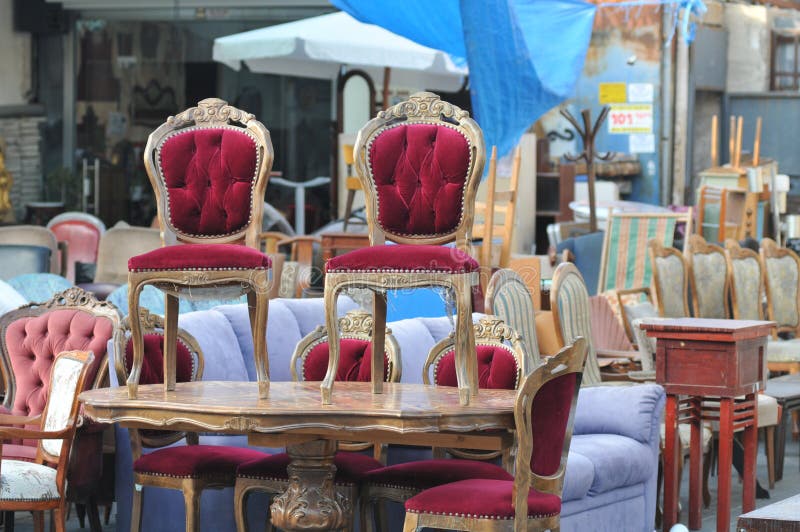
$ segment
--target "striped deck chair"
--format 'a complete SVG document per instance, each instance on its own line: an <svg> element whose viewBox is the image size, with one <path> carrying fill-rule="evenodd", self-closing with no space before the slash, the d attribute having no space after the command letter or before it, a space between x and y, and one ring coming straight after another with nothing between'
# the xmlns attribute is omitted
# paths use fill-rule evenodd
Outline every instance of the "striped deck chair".
<svg viewBox="0 0 800 532"><path fill-rule="evenodd" d="M647 246L648 241L655 238L666 247L672 246L676 225L686 223L685 235L691 234L692 213L690 208L686 213L622 213L609 215L602 251L598 288L597 293L613 290L636 288L650 285L652 277L652 269L648 255Z"/></svg>

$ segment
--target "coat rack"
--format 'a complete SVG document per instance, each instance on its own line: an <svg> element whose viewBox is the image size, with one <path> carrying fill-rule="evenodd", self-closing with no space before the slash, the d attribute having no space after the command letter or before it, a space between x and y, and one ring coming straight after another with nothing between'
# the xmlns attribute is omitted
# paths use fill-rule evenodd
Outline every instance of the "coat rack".
<svg viewBox="0 0 800 532"><path fill-rule="evenodd" d="M595 189L596 172L595 167L595 160L608 161L614 156L610 151L602 154L595 152L595 138L609 111L609 106L604 106L596 122L592 125L590 109L583 109L581 112L583 127L580 126L578 122L566 108L559 111L574 127L583 141L583 151L577 155L565 155L566 159L572 162L577 162L582 160L586 163L587 171L590 223L590 232L597 232Z"/></svg>

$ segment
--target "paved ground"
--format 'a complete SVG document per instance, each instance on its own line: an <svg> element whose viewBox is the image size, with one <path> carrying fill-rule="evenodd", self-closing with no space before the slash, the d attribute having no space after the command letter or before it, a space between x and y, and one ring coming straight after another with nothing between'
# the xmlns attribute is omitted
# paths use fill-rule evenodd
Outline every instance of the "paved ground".
<svg viewBox="0 0 800 532"><path fill-rule="evenodd" d="M791 440L791 434L787 434L787 444L783 479L775 484L775 488L770 491L770 500L757 499L756 506L760 507L796 494L800 491L800 442ZM712 505L703 511L703 532L716 532L716 476L712 476L710 480L710 488L712 496ZM738 481L734 470L732 485L733 500L732 505L731 530L734 530L737 516L741 513L741 485ZM768 488L766 465L766 459L763 449L763 441L759 449L757 474L762 486ZM15 530L19 532L32 532L33 529L30 514L17 513ZM684 477L681 492L682 507L688 510L688 471ZM73 511L67 526L67 532L76 532L89 530L80 528L76 515ZM110 532L116 530L113 511L110 523L104 526L104 532ZM685 524L687 517L685 510L681 518Z"/></svg>

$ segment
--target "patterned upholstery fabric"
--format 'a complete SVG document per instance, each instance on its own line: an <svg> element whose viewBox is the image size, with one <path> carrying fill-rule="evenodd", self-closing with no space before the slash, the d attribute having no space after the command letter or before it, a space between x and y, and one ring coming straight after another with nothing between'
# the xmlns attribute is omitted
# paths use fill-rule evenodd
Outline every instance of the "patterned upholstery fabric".
<svg viewBox="0 0 800 532"><path fill-rule="evenodd" d="M0 465L0 501L46 501L59 499L56 481L56 469L40 464L15 460L3 459Z"/></svg>
<svg viewBox="0 0 800 532"><path fill-rule="evenodd" d="M112 337L113 327L111 321L82 311L65 309L52 311L36 317L27 317L16 320L7 327L5 342L15 380L16 389L12 409L12 415L35 415L43 411L49 386L51 366L55 355L63 351L76 350L92 351L95 356L85 378L85 388L91 387L98 369L106 354L108 340Z"/></svg>
<svg viewBox="0 0 800 532"><path fill-rule="evenodd" d="M663 317L677 318L681 317L685 317L685 308L684 304L686 295L683 291L684 282L686 273L683 260L676 255L668 255L670 256L656 258L656 266L658 270L659 294L663 311Z"/></svg>
<svg viewBox="0 0 800 532"><path fill-rule="evenodd" d="M696 253L692 254L692 263L693 281L695 289L694 293L697 300L698 318L725 319L727 301L725 287L727 275L727 267L724 254L713 252L702 254Z"/></svg>
<svg viewBox="0 0 800 532"><path fill-rule="evenodd" d="M540 355L536 331L535 314L532 297L521 278L510 270L505 272L508 276L514 273L512 277L496 287L491 304L493 314L502 320L521 336L523 344L535 367L540 362Z"/></svg>
<svg viewBox="0 0 800 532"><path fill-rule="evenodd" d="M615 289L626 289L651 285L652 269L647 251L647 242L654 237L665 247L672 246L676 224L676 218L651 216L641 217L619 217L611 216L610 228L605 237L605 264L606 268L605 279L601 279L601 285L597 287L599 293Z"/></svg>
<svg viewBox="0 0 800 532"><path fill-rule="evenodd" d="M77 391L78 380L85 365L81 361L64 357L57 357L52 370L52 381L49 388L50 396L44 416L43 430L48 431L56 431L64 429L71 423L70 413ZM41 441L42 448L50 455L59 456L62 448L62 439L46 439Z"/></svg>
<svg viewBox="0 0 800 532"><path fill-rule="evenodd" d="M736 296L736 304L738 308L738 319L747 320L758 320L762 318L758 308L761 303L760 285L761 277L761 268L758 260L749 257L743 259L733 260L733 284Z"/></svg>
<svg viewBox="0 0 800 532"><path fill-rule="evenodd" d="M478 262L466 253L456 248L432 245L388 245L384 246L374 246L358 249L329 259L325 266L325 272L365 272L398 271L407 272L411 271L428 272L465 273L477 271L479 267Z"/></svg>
<svg viewBox="0 0 800 532"><path fill-rule="evenodd" d="M778 327L796 327L800 318L798 314L798 273L797 264L791 255L779 258L769 258L765 260L766 273L768 280L770 303L772 307L773 315Z"/></svg>
<svg viewBox="0 0 800 532"><path fill-rule="evenodd" d="M386 232L399 235L441 235L453 232L460 223L463 212L463 201L464 187L471 164L471 153L468 141L458 130L444 125L422 124L401 124L384 130L373 139L368 148L368 162L377 193L378 213L378 223Z"/></svg>
<svg viewBox="0 0 800 532"><path fill-rule="evenodd" d="M556 296L559 321L563 339L566 344L572 344L579 335L586 339L588 352L582 382L587 385L598 384L601 380L600 373L592 338L589 296L583 280L578 275L569 275L564 277Z"/></svg>
<svg viewBox="0 0 800 532"><path fill-rule="evenodd" d="M252 190L258 166L258 153L254 139L245 133L231 128L204 128L190 127L168 137L159 148L158 159L162 177L168 192L168 217L172 225L179 231L190 235L219 236L237 232L248 224L251 211Z"/></svg>

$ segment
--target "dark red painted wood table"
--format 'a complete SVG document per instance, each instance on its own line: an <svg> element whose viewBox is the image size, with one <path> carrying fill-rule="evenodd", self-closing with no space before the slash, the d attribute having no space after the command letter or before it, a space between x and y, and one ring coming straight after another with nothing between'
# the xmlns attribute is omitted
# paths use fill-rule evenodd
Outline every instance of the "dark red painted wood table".
<svg viewBox="0 0 800 532"><path fill-rule="evenodd" d="M643 324L648 336L657 338L656 361L656 381L664 387L667 394L665 418L663 531L668 531L677 521L678 492L677 477L681 453L677 427L679 422L691 423L690 453L689 529L702 528L702 424L704 420L719 420L717 532L729 532L732 447L733 432L744 428L743 511L748 512L755 508L755 467L757 443L757 392L764 388L766 375L765 352L767 338L773 326L773 321L716 320L693 318L678 318Z"/></svg>

